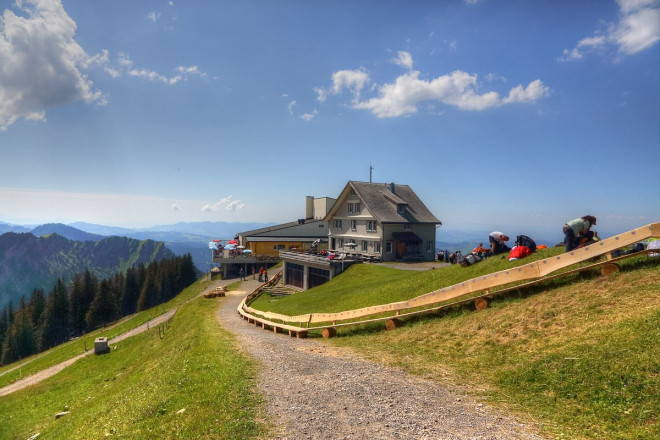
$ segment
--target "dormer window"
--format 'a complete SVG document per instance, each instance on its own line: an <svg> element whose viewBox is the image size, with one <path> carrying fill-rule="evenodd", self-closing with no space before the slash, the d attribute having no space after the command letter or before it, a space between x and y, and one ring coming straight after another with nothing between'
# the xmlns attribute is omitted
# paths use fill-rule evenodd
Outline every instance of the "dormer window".
<svg viewBox="0 0 660 440"><path fill-rule="evenodd" d="M397 207L397 212L400 214L404 214L405 212L405 204L398 204Z"/></svg>

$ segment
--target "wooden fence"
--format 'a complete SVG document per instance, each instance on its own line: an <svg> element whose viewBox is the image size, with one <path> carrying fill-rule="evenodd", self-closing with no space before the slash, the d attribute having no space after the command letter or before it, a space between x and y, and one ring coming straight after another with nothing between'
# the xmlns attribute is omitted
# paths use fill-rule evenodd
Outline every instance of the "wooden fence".
<svg viewBox="0 0 660 440"><path fill-rule="evenodd" d="M616 262L631 255L615 259L611 258L611 252L649 238L660 238L660 223L653 223L557 256L536 261L522 266L493 273L430 292L405 301L368 307L336 313L314 313L292 316L256 310L246 304L253 296L249 297L242 301L238 308L239 315L250 322L275 331L287 331L291 336L306 337L309 330L321 330L325 338L335 335L337 327L386 320L387 329L398 326L400 317L423 313L427 313L470 301L474 301L477 308L486 307L488 299L498 294L558 277L600 266L603 274L618 270ZM588 261L605 255L607 260L558 274L550 275L574 265ZM457 299L471 294L470 298L450 303L445 302ZM512 284L532 280L524 285L505 287ZM365 319L376 315L383 315L373 319ZM435 308L439 303L446 303ZM493 291L496 287L502 289Z"/></svg>

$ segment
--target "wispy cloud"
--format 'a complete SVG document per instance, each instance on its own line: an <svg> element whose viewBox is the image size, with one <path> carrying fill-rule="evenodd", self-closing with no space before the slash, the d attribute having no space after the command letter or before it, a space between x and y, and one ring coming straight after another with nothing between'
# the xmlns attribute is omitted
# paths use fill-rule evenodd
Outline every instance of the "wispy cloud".
<svg viewBox="0 0 660 440"><path fill-rule="evenodd" d="M375 87L378 96L361 100L362 91L372 83L368 74L364 69L352 71L346 69L332 74L333 85L328 88L317 87L315 90L320 98L319 89L325 93L324 98L318 100L322 102L331 94L337 95L345 91L351 95L351 108L369 110L378 118L399 117L417 113L420 104L426 102L436 102L457 107L463 110L483 110L508 104L533 102L549 95L550 90L539 78L531 82L526 86L519 85L511 89L503 99L495 90L479 93L480 87L477 76L461 71L457 71L428 80L422 78L419 71L412 70L413 63L411 55L407 52L399 52L394 62L408 69L408 72L398 77L392 82Z"/></svg>
<svg viewBox="0 0 660 440"><path fill-rule="evenodd" d="M314 108L313 112L309 113L305 113L301 115L300 114L300 118L307 122L310 121L315 118L318 114L318 110Z"/></svg>
<svg viewBox="0 0 660 440"><path fill-rule="evenodd" d="M191 76L198 76L204 78L208 76L206 73L199 70L198 66L178 66L174 69L175 73L174 75L170 76L145 68L135 68L134 63L128 54L124 53L120 53L118 59L118 63L127 75L134 77L140 78L155 82L158 82L170 85L174 85L183 80L187 80Z"/></svg>
<svg viewBox="0 0 660 440"><path fill-rule="evenodd" d="M233 199L233 195L230 195L216 202L207 203L202 206L200 210L207 212L216 212L221 210L232 211L240 210L244 208L245 204L241 200Z"/></svg>
<svg viewBox="0 0 660 440"><path fill-rule="evenodd" d="M159 20L162 15L161 13L158 13L154 11L150 11L147 16L148 20L149 20L155 23L156 22Z"/></svg>
<svg viewBox="0 0 660 440"><path fill-rule="evenodd" d="M660 0L617 0L620 8L619 19L617 23L607 23L593 35L582 39L571 49L564 49L559 61L573 61L581 59L586 55L594 53L601 54L610 54L614 49L616 54L613 59L618 60L622 57L632 55L649 48L660 40Z"/></svg>

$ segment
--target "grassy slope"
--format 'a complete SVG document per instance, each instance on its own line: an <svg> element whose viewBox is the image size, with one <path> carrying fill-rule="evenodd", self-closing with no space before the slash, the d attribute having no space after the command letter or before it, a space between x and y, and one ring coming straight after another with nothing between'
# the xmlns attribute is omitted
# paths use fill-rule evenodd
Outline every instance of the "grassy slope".
<svg viewBox="0 0 660 440"><path fill-rule="evenodd" d="M266 428L256 420L262 420L262 404L258 395L254 393L254 365L236 348L232 337L221 329L214 315L219 302L202 299L198 299L180 307L161 340L158 327L121 342L107 355L85 357L54 377L31 388L0 398L0 439L24 439L39 432L43 438L101 438L109 436L146 439L177 438L205 438L212 439L257 438ZM68 415L56 420L54 415L63 410L71 411Z"/></svg>
<svg viewBox="0 0 660 440"><path fill-rule="evenodd" d="M656 343L660 338L660 270L656 261L643 257L622 263L622 272L600 279L597 270L549 282L495 302L486 310L477 313L466 310L453 310L438 320L438 315L418 318L393 332L384 332L382 323L340 332L334 343L350 346L377 361L401 367L417 374L461 384L484 400L518 413L538 425L540 430L556 438L660 439L660 346ZM486 273L511 267L512 263L493 258L469 268L451 267L419 273L364 265L354 267L325 286L280 300L264 297L252 306L292 314L346 309L401 300ZM538 253L537 258L553 255L562 250L551 249Z"/></svg>
<svg viewBox="0 0 660 440"><path fill-rule="evenodd" d="M93 348L95 338L103 336L109 339L136 327L164 313L174 307L194 297L205 289L211 282L201 279L186 289L179 295L168 302L148 310L134 314L129 319L118 325L109 329L98 329L72 341L59 345L45 352L34 355L18 362L0 367L0 374L20 364L25 364L20 368L0 376L0 387L2 387L49 367L64 361L82 353L87 349Z"/></svg>

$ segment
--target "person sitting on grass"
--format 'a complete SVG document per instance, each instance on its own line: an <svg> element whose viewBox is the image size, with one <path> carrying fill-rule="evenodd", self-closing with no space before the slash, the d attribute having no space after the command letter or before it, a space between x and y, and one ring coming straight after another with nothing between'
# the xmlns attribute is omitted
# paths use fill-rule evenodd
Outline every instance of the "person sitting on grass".
<svg viewBox="0 0 660 440"><path fill-rule="evenodd" d="M563 232L565 236L566 253L578 248L582 244L593 241L594 237L594 232L590 230L591 226L596 226L596 218L590 214L567 222L563 227Z"/></svg>
<svg viewBox="0 0 660 440"><path fill-rule="evenodd" d="M502 232L498 231L493 231L489 236L490 248L492 255L495 255L507 252L511 250L504 242L509 241L509 237Z"/></svg>

